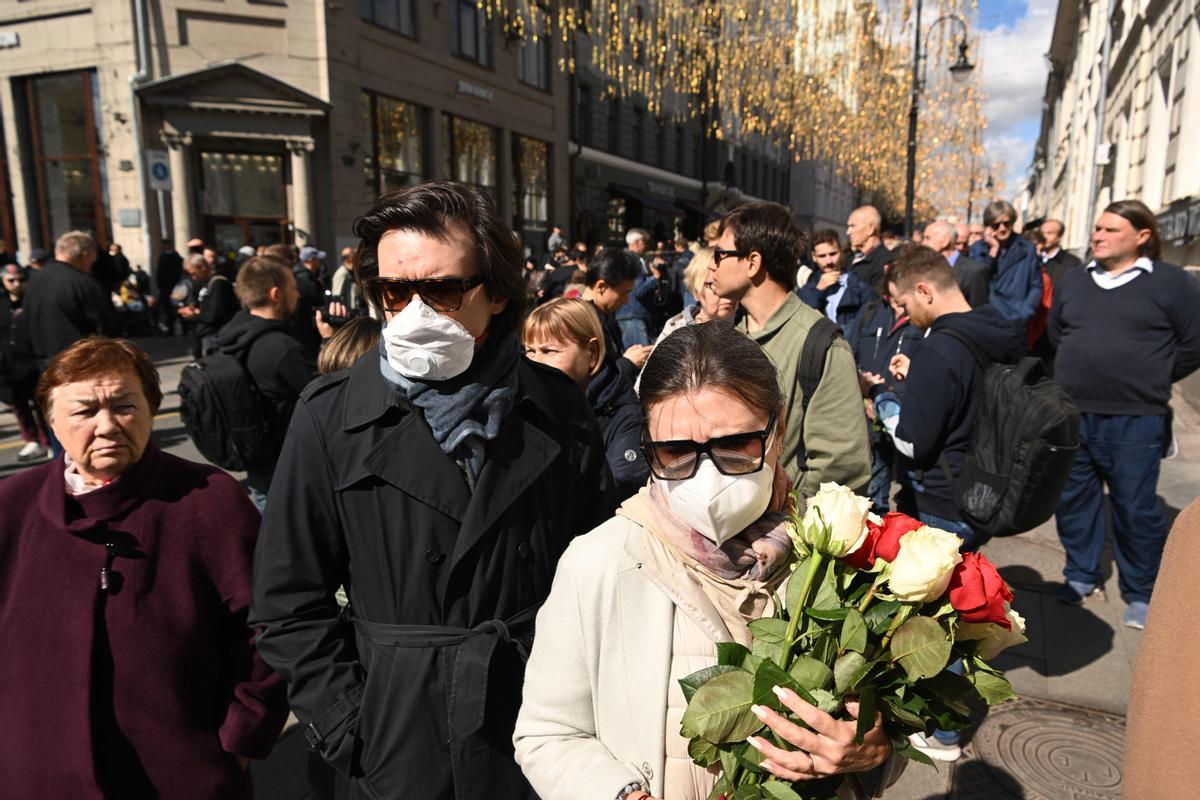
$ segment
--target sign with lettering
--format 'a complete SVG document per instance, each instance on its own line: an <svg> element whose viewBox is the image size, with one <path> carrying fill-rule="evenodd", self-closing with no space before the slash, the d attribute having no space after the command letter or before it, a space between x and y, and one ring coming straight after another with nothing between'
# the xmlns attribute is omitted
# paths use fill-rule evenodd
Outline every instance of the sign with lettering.
<svg viewBox="0 0 1200 800"><path fill-rule="evenodd" d="M1166 241L1180 241L1200 236L1200 198L1187 204L1172 208L1157 215L1161 238Z"/></svg>
<svg viewBox="0 0 1200 800"><path fill-rule="evenodd" d="M459 93L468 95L490 102L494 100L494 94L491 90L464 80L459 80L457 84L457 89Z"/></svg>
<svg viewBox="0 0 1200 800"><path fill-rule="evenodd" d="M666 183L651 180L647 182L647 188L650 193L674 199L676 195L675 187Z"/></svg>

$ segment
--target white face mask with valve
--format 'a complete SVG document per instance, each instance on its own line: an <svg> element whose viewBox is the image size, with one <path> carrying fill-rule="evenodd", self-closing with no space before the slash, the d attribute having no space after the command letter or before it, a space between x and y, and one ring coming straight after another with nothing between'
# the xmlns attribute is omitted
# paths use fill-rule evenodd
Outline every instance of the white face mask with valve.
<svg viewBox="0 0 1200 800"><path fill-rule="evenodd" d="M693 477L682 480L666 480L655 478L666 497L672 513L677 519L713 541L718 546L735 537L762 516L770 503L773 487L774 469L765 464L759 471L745 475L728 476L721 473L710 458L702 457Z"/></svg>
<svg viewBox="0 0 1200 800"><path fill-rule="evenodd" d="M382 332L388 364L406 378L422 381L444 381L462 374L472 363L475 350L475 339L465 326L428 306L418 296L414 296L404 309L389 321Z"/></svg>

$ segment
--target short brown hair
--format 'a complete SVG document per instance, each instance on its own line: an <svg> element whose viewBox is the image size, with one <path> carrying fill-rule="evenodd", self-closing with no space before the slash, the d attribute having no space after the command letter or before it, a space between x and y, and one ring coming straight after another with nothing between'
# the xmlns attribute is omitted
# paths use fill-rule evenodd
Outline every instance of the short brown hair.
<svg viewBox="0 0 1200 800"><path fill-rule="evenodd" d="M281 243L277 243L267 246L263 251L263 255L291 264L292 259L292 250L288 245Z"/></svg>
<svg viewBox="0 0 1200 800"><path fill-rule="evenodd" d="M514 329L523 315L526 298L522 255L515 236L500 217L490 196L474 186L451 181L433 181L388 192L380 196L370 210L355 221L353 231L360 239L355 277L362 286L379 274L378 247L383 234L394 230L411 231L445 241L449 225L458 224L465 228L473 245L476 265L483 279L483 285L490 300L504 299L508 302L500 316L508 319Z"/></svg>
<svg viewBox="0 0 1200 800"><path fill-rule="evenodd" d="M769 275L775 282L790 290L795 288L797 270L806 246L806 236L794 221L789 207L778 203L758 202L738 207L721 220L720 234L728 230L733 231L735 248L745 253L758 252Z"/></svg>
<svg viewBox="0 0 1200 800"><path fill-rule="evenodd" d="M35 394L36 401L44 416L50 418L50 396L53 389L59 386L121 372L132 372L139 380L152 414L156 414L160 407L163 396L158 372L146 352L128 340L93 336L78 341L52 359L47 369L39 378Z"/></svg>
<svg viewBox="0 0 1200 800"><path fill-rule="evenodd" d="M834 229L824 228L815 231L812 235L810 245L810 250L815 250L815 247L820 244L833 244L840 252L842 248L839 234Z"/></svg>
<svg viewBox="0 0 1200 800"><path fill-rule="evenodd" d="M240 302L248 309L259 309L270 305L270 290L277 287L282 293L291 278L292 270L286 263L270 256L253 256L245 261L238 272L234 288Z"/></svg>
<svg viewBox="0 0 1200 800"><path fill-rule="evenodd" d="M783 398L774 364L758 344L726 322L716 320L680 328L658 343L646 364L640 378L639 399L647 416L652 407L670 398L706 389L719 389L740 398L752 408L766 415L783 407Z"/></svg>
<svg viewBox="0 0 1200 800"><path fill-rule="evenodd" d="M908 244L900 250L887 272L886 281L902 292L910 289L920 280L931 284L940 290L947 290L957 285L952 268L944 256L924 245Z"/></svg>
<svg viewBox="0 0 1200 800"><path fill-rule="evenodd" d="M320 374L326 374L350 367L359 359L377 346L381 333L381 321L369 317L356 317L338 329L322 348L318 357L317 366Z"/></svg>

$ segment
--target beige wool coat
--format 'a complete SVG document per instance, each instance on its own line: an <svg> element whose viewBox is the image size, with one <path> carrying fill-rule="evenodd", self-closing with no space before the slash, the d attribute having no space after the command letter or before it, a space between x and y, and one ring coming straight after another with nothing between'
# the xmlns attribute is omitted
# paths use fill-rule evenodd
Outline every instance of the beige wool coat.
<svg viewBox="0 0 1200 800"><path fill-rule="evenodd" d="M571 543L559 563L550 595L538 616L534 646L527 666L522 704L514 735L516 759L541 800L614 800L623 788L637 781L656 798L663 798L667 710L675 609L673 601L652 579L643 564L644 530L632 520L618 516ZM905 758L894 756L886 764L883 785L892 784L903 770ZM848 787L840 795L851 798Z"/></svg>

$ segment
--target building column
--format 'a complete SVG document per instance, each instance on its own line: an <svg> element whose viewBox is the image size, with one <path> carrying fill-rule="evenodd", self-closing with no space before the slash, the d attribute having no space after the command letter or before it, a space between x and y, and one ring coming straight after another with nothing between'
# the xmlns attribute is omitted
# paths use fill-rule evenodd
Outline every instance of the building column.
<svg viewBox="0 0 1200 800"><path fill-rule="evenodd" d="M20 250L22 261L26 263L31 249L43 247L43 242L37 239L35 206L38 202L36 191L31 193L26 191L27 184L24 159L20 148L21 141L16 112L17 104L12 80L2 80L0 84L0 111L2 115L9 183L15 227L14 234L16 241L6 243L14 251ZM29 136L37 136L37 131L31 131Z"/></svg>
<svg viewBox="0 0 1200 800"><path fill-rule="evenodd" d="M171 199L174 243L179 252L185 252L187 241L199 233L195 230L195 209L193 188L191 183L189 167L192 139L190 132L182 134L177 133L163 132L161 138L168 151L169 165L171 176Z"/></svg>
<svg viewBox="0 0 1200 800"><path fill-rule="evenodd" d="M311 244L315 241L313 195L311 173L311 154L315 146L314 141L308 137L300 139L289 139L287 143L291 156L292 192L292 216L295 244L299 246Z"/></svg>

